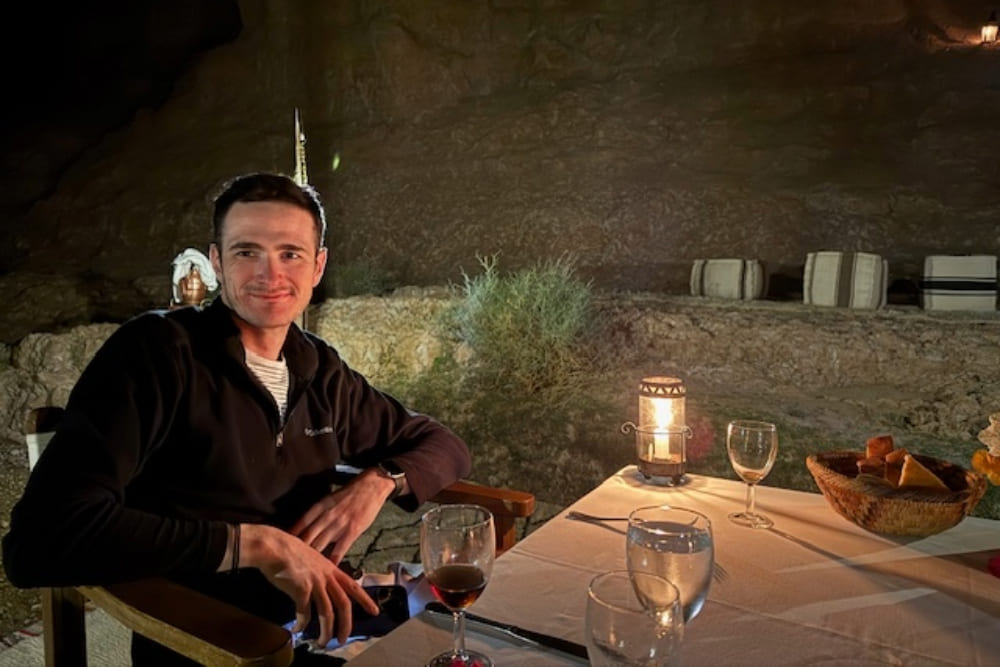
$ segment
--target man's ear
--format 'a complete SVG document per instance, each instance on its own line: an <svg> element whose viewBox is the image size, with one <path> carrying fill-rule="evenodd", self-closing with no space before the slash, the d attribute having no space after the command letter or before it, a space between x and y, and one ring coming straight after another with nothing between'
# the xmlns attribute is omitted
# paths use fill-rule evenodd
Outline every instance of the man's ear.
<svg viewBox="0 0 1000 667"><path fill-rule="evenodd" d="M221 283L222 277L221 256L217 244L211 243L209 247L209 258L213 269L216 275L217 280Z"/></svg>
<svg viewBox="0 0 1000 667"><path fill-rule="evenodd" d="M314 288L318 285L324 275L326 264L328 257L328 251L326 247L321 247L317 253L317 258L315 271L312 286Z"/></svg>

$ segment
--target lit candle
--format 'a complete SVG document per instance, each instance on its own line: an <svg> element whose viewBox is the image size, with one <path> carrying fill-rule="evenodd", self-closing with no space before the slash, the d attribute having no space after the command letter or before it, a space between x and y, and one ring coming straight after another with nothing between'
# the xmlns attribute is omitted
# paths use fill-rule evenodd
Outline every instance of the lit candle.
<svg viewBox="0 0 1000 667"><path fill-rule="evenodd" d="M654 402L655 420L654 440L653 455L655 460L670 460L670 439L668 429L674 425L673 404L673 400L659 400Z"/></svg>

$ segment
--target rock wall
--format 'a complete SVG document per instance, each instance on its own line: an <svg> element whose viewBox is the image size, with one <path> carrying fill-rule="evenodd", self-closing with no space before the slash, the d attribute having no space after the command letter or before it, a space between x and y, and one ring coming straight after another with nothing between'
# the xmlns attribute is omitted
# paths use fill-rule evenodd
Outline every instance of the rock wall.
<svg viewBox="0 0 1000 667"><path fill-rule="evenodd" d="M600 344L612 362L610 375L619 377L629 393L639 374L680 374L691 388L690 394L745 395L763 404L793 397L817 401L855 403L876 413L896 415L911 427L952 437L973 437L989 413L1000 410L1000 368L995 361L1000 344L1000 315L961 313L935 314L901 306L874 312L756 301L746 303L698 298L604 292L595 302L606 325ZM438 313L453 303L445 289L410 289L401 295L328 300L310 310L309 326L338 349L347 362L377 383L428 370L436 357L448 353L467 360L469 353L440 338L432 325ZM9 362L0 369L0 449L9 461L23 462L22 422L27 409L40 404L64 404L81 370L117 325L85 325L60 334L31 334L9 349Z"/></svg>
<svg viewBox="0 0 1000 667"><path fill-rule="evenodd" d="M997 252L1000 164L997 160L1000 49L976 43L991 4L972 0L819 1L776 0L735 4L727 0L602 2L515 0L498 2L379 0L329 2L241 0L241 36L201 57L161 107L145 110L79 158L23 217L2 222L0 291L10 305L0 315L0 337L10 344L32 331L98 320L120 320L139 309L163 305L169 289L161 277L173 256L187 245L205 246L210 196L231 175L255 169L292 169L292 108L303 111L312 180L324 196L331 219L331 271L322 288L327 297L344 287L337 269L363 259L396 284L444 284L477 267L476 255L499 253L502 269L516 269L567 252L579 256L581 272L603 288L683 293L692 258L742 256L764 259L779 297L793 297L806 252L819 249L867 250L889 258L891 279L914 279L926 253Z"/></svg>

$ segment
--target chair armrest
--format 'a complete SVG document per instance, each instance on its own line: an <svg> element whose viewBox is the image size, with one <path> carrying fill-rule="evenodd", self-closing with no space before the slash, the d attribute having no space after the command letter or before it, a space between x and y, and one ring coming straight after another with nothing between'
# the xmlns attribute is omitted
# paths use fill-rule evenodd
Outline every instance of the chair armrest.
<svg viewBox="0 0 1000 667"><path fill-rule="evenodd" d="M446 504L468 503L482 505L495 514L509 514L516 517L529 517L535 510L535 498L533 494L527 492L510 489L486 486L461 480L450 485L431 498L431 502Z"/></svg>
<svg viewBox="0 0 1000 667"><path fill-rule="evenodd" d="M535 499L533 494L526 492L509 489L485 486L460 480L447 487L431 498L430 501L441 504L475 504L485 507L493 514L496 534L496 548L498 555L515 545L517 539L515 519L529 517L535 510Z"/></svg>
<svg viewBox="0 0 1000 667"><path fill-rule="evenodd" d="M284 628L229 604L163 578L150 578L100 587L88 586L76 587L81 593L132 630L205 665L248 665L274 667L285 667L291 663L293 655L290 633Z"/></svg>

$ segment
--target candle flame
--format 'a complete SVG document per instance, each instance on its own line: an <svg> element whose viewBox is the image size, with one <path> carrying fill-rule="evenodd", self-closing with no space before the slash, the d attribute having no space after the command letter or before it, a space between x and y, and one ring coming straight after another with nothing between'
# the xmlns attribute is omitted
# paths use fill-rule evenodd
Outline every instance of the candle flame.
<svg viewBox="0 0 1000 667"><path fill-rule="evenodd" d="M674 422L673 406L674 400L654 400L654 414L655 426L657 430L664 430L672 426Z"/></svg>

